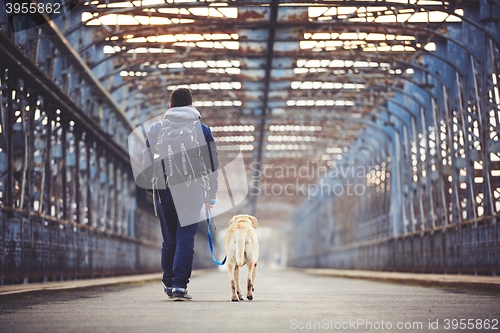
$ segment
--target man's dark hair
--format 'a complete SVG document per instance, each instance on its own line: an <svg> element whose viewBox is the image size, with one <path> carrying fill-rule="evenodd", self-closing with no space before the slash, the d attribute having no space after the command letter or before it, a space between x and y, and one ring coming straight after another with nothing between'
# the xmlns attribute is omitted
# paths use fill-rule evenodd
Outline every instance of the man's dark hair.
<svg viewBox="0 0 500 333"><path fill-rule="evenodd" d="M188 106L193 104L193 99L191 91L189 88L178 88L171 93L170 100L171 107L173 107Z"/></svg>

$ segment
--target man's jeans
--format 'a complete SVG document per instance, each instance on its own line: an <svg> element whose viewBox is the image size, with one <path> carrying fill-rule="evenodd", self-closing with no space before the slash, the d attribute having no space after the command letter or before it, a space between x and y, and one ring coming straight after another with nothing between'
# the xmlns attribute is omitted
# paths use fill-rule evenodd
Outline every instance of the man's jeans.
<svg viewBox="0 0 500 333"><path fill-rule="evenodd" d="M161 201L156 200L163 239L161 264L163 271L163 282L166 287L187 288L191 274L194 252L194 239L197 228L197 223L192 224L182 227L180 226L177 211L181 214L199 214L204 198L204 192L202 187L190 193L190 197L182 201L181 207L175 207L170 189L158 191Z"/></svg>

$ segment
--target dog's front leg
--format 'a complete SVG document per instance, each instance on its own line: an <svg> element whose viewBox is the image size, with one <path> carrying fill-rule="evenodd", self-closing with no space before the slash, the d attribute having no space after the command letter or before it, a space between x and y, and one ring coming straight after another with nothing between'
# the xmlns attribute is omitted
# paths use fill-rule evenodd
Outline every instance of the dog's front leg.
<svg viewBox="0 0 500 333"><path fill-rule="evenodd" d="M231 301L238 301L238 298L236 294L237 286L236 287L235 272L235 265L232 265L234 264L228 262L227 264L228 268L228 272L230 277L231 297Z"/></svg>

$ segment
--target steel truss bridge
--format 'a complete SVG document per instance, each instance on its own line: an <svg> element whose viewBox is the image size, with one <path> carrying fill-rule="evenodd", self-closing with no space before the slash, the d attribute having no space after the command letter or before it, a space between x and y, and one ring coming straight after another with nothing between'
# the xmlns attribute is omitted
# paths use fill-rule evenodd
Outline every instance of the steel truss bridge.
<svg viewBox="0 0 500 333"><path fill-rule="evenodd" d="M262 225L284 230L286 245L282 251L289 266L349 268L398 271L496 274L499 268L500 156L500 2L496 0L382 0L378 1L350 0L297 1L82 0L23 1L28 5L61 4L60 13L15 14L0 0L0 278L1 284L77 278L158 270L161 238L148 193L135 185L127 151L127 138L133 129L166 110L170 90L189 85L206 123L212 127L220 151L227 151L238 145L247 166L250 194L238 211L255 213ZM196 267L203 267L211 263L201 234L197 240Z"/></svg>

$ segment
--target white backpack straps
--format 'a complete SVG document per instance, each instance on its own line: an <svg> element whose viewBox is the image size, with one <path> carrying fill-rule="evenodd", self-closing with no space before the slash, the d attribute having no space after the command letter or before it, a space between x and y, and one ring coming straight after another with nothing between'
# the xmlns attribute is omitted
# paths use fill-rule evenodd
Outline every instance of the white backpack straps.
<svg viewBox="0 0 500 333"><path fill-rule="evenodd" d="M175 163L174 158L174 153L172 149L171 145L168 145L168 149L167 153L168 159L169 173L168 177L173 176L173 163Z"/></svg>

